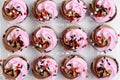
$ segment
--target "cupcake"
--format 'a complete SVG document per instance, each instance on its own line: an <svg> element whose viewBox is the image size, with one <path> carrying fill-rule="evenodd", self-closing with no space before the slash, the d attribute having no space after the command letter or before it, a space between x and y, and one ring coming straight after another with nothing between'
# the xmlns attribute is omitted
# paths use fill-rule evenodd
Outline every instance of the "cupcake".
<svg viewBox="0 0 120 80"><path fill-rule="evenodd" d="M49 27L47 26L42 26L44 27L40 27L32 33L31 37L31 41L32 45L36 48L35 49L41 52L49 52L54 49L56 45L58 40L56 35L54 31Z"/></svg>
<svg viewBox="0 0 120 80"><path fill-rule="evenodd" d="M105 52L112 51L113 47L114 49L118 41L117 35L113 28L112 28L109 26L104 24L99 26L95 29L94 29L90 36L90 41L93 47L95 48L99 51L104 51Z"/></svg>
<svg viewBox="0 0 120 80"><path fill-rule="evenodd" d="M11 27L6 30L4 35L3 36L3 42L4 46L6 49L7 50L10 52L12 52L12 53L21 51L26 48L28 47L29 43L29 38L27 32L21 28L17 26L13 26Z"/></svg>
<svg viewBox="0 0 120 80"><path fill-rule="evenodd" d="M117 13L117 9L113 1L114 0L93 0L89 7L88 12L89 10L90 15L95 21L99 23L108 22L112 20L113 20Z"/></svg>
<svg viewBox="0 0 120 80"><path fill-rule="evenodd" d="M33 9L32 13L33 11L33 15L39 22L44 23L42 22L47 22L52 21L57 17L58 13L56 4L51 0L37 0L34 4Z"/></svg>
<svg viewBox="0 0 120 80"><path fill-rule="evenodd" d="M34 77L40 80L55 80L55 78L57 74L58 69L58 65L55 60L51 57L46 55L42 56L41 56L34 61L32 65L32 73Z"/></svg>
<svg viewBox="0 0 120 80"><path fill-rule="evenodd" d="M28 74L29 66L29 65L26 59L20 56L19 56L13 55L15 56L11 56L4 60L3 63L2 68L3 72L3 76L4 75L6 79L11 80L23 80L24 77Z"/></svg>
<svg viewBox="0 0 120 80"><path fill-rule="evenodd" d="M60 70L64 77L71 80L84 80L82 79L87 78L88 74L87 76L87 64L80 56L76 55L71 55L69 56L63 60L61 65Z"/></svg>
<svg viewBox="0 0 120 80"><path fill-rule="evenodd" d="M6 0L4 3L3 7L2 8L2 13L5 20L12 24L16 24L21 22L27 17L28 13L28 8L26 4L21 0Z"/></svg>
<svg viewBox="0 0 120 80"><path fill-rule="evenodd" d="M96 80L110 80L117 74L118 70L118 64L116 60L116 59L113 58L109 56L100 56L96 58L95 59L92 63L91 66L91 71L94 76L95 76Z"/></svg>
<svg viewBox="0 0 120 80"><path fill-rule="evenodd" d="M67 28L61 33L60 41L62 45L63 45L65 49L70 51L77 52L81 50L81 49L86 47L88 40L86 33L79 27L75 26L71 26Z"/></svg>
<svg viewBox="0 0 120 80"><path fill-rule="evenodd" d="M82 0L66 0L64 1L63 2L61 6L60 11L60 12L63 18L67 20L67 21L74 22L78 22L82 20L85 16L87 9L85 2Z"/></svg>

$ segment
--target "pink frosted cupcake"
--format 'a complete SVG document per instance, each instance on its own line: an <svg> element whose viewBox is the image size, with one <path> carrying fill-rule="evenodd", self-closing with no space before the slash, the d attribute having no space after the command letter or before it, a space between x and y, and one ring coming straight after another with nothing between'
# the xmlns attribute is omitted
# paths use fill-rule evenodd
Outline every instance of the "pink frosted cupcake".
<svg viewBox="0 0 120 80"><path fill-rule="evenodd" d="M36 48L35 49L41 52L49 52L54 49L56 45L58 40L56 35L54 31L49 27L45 26L44 26L42 27L41 27L34 31L31 36L31 41L32 45Z"/></svg>
<svg viewBox="0 0 120 80"><path fill-rule="evenodd" d="M48 22L53 20L57 17L58 13L56 4L51 0L37 0L34 4L33 9L32 13L33 11L33 16L41 22L43 23L44 22Z"/></svg>
<svg viewBox="0 0 120 80"><path fill-rule="evenodd" d="M57 75L58 68L58 64L56 62L52 57L45 55L46 56L41 56L34 61L32 65L32 73L34 77L40 80L55 80L55 79Z"/></svg>
<svg viewBox="0 0 120 80"><path fill-rule="evenodd" d="M28 9L26 4L21 0L6 0L2 8L2 12L4 19L8 21L9 23L14 24L22 22L27 16L28 14Z"/></svg>
<svg viewBox="0 0 120 80"><path fill-rule="evenodd" d="M91 4L90 3L89 12L91 16L95 21L100 23L104 22L108 22L112 20L113 20L117 13L117 10L115 5L113 1L114 0L93 0Z"/></svg>
<svg viewBox="0 0 120 80"><path fill-rule="evenodd" d="M113 49L113 47L114 49L118 41L118 38L116 33L114 29L107 25L103 24L104 25L101 25L92 31L94 32L91 33L90 40L90 41L93 47L99 51L104 51L105 52L114 50Z"/></svg>
<svg viewBox="0 0 120 80"><path fill-rule="evenodd" d="M87 62L86 64L85 60L83 60L80 56L76 55L71 55L69 56L63 60L61 65L60 69L64 77L70 80L83 80L88 77L87 72Z"/></svg>
<svg viewBox="0 0 120 80"><path fill-rule="evenodd" d="M6 78L8 80L23 80L24 77L27 76L29 68L29 65L26 59L20 56L14 56L16 55L12 56L11 56L4 60L3 63L2 67L3 73L3 74Z"/></svg>
<svg viewBox="0 0 120 80"><path fill-rule="evenodd" d="M87 35L80 27L75 26L71 26L67 28L61 33L60 40L61 44L63 45L66 50L75 52L78 51L76 52L81 51L81 49L85 48L87 44L88 40Z"/></svg>
<svg viewBox="0 0 120 80"><path fill-rule="evenodd" d="M109 56L100 56L96 58L95 58L91 65L91 71L95 77L96 79L97 80L112 80L113 77L118 73L119 69L118 64L116 60L116 59L113 58Z"/></svg>
<svg viewBox="0 0 120 80"><path fill-rule="evenodd" d="M7 50L14 53L14 52L18 52L21 51L29 46L29 37L26 31L23 29L17 26L13 26L9 28L8 28L3 36L3 42L4 46L6 49Z"/></svg>
<svg viewBox="0 0 120 80"><path fill-rule="evenodd" d="M85 16L87 9L85 2L82 0L66 0L64 1L63 2L61 6L60 11L60 12L63 18L71 22L78 22L82 20Z"/></svg>

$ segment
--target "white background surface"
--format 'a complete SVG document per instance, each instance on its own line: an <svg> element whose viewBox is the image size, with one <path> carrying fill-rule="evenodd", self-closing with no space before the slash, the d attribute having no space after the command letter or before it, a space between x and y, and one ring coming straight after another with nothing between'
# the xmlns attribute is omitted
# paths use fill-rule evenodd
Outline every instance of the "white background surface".
<svg viewBox="0 0 120 80"><path fill-rule="evenodd" d="M23 28L27 31L29 35L36 29L40 26L46 25L52 27L55 31L58 37L59 37L60 33L66 28L70 25L77 25L81 27L81 28L85 30L89 37L89 35L95 27L96 28L99 24L95 22L92 18L88 16L88 13L86 16L81 22L75 24L67 23L62 19L60 15L59 16L56 20L48 24L39 24L33 17L31 13L33 3L37 0L24 0L28 6L29 8L29 14L26 20L19 24L16 24L19 26ZM0 0L0 59L4 59L13 54L5 50L2 41L2 37L6 29L13 25L6 22L3 18L1 13L1 9L3 4L5 0ZM92 60L97 56L102 54L102 55L104 54L97 51L88 43L87 47L84 49L79 53L76 53L80 55L87 61L88 65L88 70L89 78L83 80L94 80L92 74L90 74L90 72L89 67ZM66 52L61 45L59 41L58 43L54 50L47 55L53 56L60 66L60 63L65 57L69 55L70 54L66 54ZM40 55L44 54L42 53L40 53L34 49L31 46L29 47L19 54L23 56L28 59L28 61L31 66L32 61ZM110 22L106 23L113 27L116 31L118 33L120 33L120 1L118 0L114 0L114 1L117 6L118 11L116 16L115 19ZM120 65L120 38L119 36L119 41L116 47L112 52L109 52L105 55L109 55L116 58ZM31 72L31 69L30 68L29 73L24 80L37 80L32 76ZM59 70L57 76L55 80L66 80L61 74ZM63 0L54 0L57 5L58 9L60 8L60 5ZM120 69L119 72L113 79L114 80L120 80ZM5 79L2 75L1 71L1 67L0 70L0 80L5 80ZM84 0L87 4L88 5L91 1L92 0ZM75 52L74 54L76 54Z"/></svg>

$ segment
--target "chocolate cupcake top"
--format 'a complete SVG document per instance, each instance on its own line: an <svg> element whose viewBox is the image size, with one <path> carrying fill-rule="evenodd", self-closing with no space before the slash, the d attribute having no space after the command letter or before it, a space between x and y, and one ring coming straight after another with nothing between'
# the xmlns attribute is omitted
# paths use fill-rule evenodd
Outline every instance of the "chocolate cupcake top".
<svg viewBox="0 0 120 80"><path fill-rule="evenodd" d="M101 25L94 30L91 34L90 39L92 40L90 40L92 45L99 51L105 51L103 52L110 51L116 46L116 45L118 41L117 34L115 32L110 26L104 24L102 25Z"/></svg>
<svg viewBox="0 0 120 80"><path fill-rule="evenodd" d="M22 22L26 17L28 13L28 9L25 3L21 0L6 0L3 6L2 11L2 12L4 19L8 21L9 23L14 24Z"/></svg>
<svg viewBox="0 0 120 80"><path fill-rule="evenodd" d="M96 22L101 22L99 23L103 22L107 22L112 20L115 16L117 12L115 11L117 11L116 8L115 4L114 4L113 0L93 0L91 4L90 5L89 9L90 15L94 18Z"/></svg>
<svg viewBox="0 0 120 80"><path fill-rule="evenodd" d="M5 48L9 51L14 53L15 52L22 51L23 49L28 47L29 43L29 38L27 32L21 28L17 26L13 26L9 28L8 28L3 36L3 41Z"/></svg>
<svg viewBox="0 0 120 80"><path fill-rule="evenodd" d="M108 56L101 56L97 57L92 63L91 66L91 70L95 77L99 80L99 79L102 80L110 80L117 74L118 70L118 64L116 60L116 59L113 58Z"/></svg>
<svg viewBox="0 0 120 80"><path fill-rule="evenodd" d="M80 56L76 55L71 55L69 56L63 60L61 65L60 69L62 73L66 78L74 80L81 80L85 78L86 78L87 74L86 75L87 71L87 64Z"/></svg>
<svg viewBox="0 0 120 80"><path fill-rule="evenodd" d="M57 42L57 37L55 33L50 27L44 26L42 27L41 27L34 31L32 35L31 36L31 41L33 46L35 46L35 48L41 52L45 51L43 52L49 52L50 51L56 46Z"/></svg>
<svg viewBox="0 0 120 80"><path fill-rule="evenodd" d="M11 56L9 57L3 61L3 67L2 65L3 73L3 74L7 79L12 80L21 80L27 75L29 67L29 64L28 64L26 59L20 56Z"/></svg>
<svg viewBox="0 0 120 80"><path fill-rule="evenodd" d="M62 3L61 7L61 11L60 9L61 13L61 14L63 17L64 18L67 20L69 20L71 22L77 22L82 20L85 16L87 10L85 2L82 1L84 0L66 0Z"/></svg>
<svg viewBox="0 0 120 80"><path fill-rule="evenodd" d="M53 20L57 17L58 13L56 5L52 0L37 0L34 5L33 8L33 14L35 18L36 18L41 22L48 22Z"/></svg>
<svg viewBox="0 0 120 80"><path fill-rule="evenodd" d="M88 39L86 34L80 27L72 26L67 28L62 32L61 37L61 39L60 40L62 44L65 48L65 49L76 52L76 51L80 51L81 49L86 47Z"/></svg>
<svg viewBox="0 0 120 80"><path fill-rule="evenodd" d="M42 79L47 80L54 80L57 74L58 66L58 65L54 59L49 56L45 55L43 56L41 56L33 62L32 67L32 72L34 76L35 77L39 79L41 79L44 80Z"/></svg>

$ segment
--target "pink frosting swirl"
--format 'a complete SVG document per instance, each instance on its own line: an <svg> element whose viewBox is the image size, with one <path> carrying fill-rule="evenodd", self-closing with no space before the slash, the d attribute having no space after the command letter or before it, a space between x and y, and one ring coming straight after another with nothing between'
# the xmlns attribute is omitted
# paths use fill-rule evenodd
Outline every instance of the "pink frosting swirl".
<svg viewBox="0 0 120 80"><path fill-rule="evenodd" d="M109 44L103 47L99 47L95 46L95 48L99 51L108 51L113 49L113 47L114 49L118 41L117 35L113 29L112 28L104 27L102 29L101 27L101 31L100 29L96 34L96 38L98 36L104 36L106 40L110 40L110 42L108 43Z"/></svg>
<svg viewBox="0 0 120 80"><path fill-rule="evenodd" d="M109 77L103 78L96 78L96 80L112 80L113 77L117 74L118 70L118 66L117 66L115 61L112 59L108 57L103 57L101 60L103 61L98 62L96 65L97 68L101 67L101 65L103 65L105 69L110 70L111 70L111 73Z"/></svg>
<svg viewBox="0 0 120 80"><path fill-rule="evenodd" d="M66 63L66 65L67 69L72 69L70 68L72 67L68 66L67 65L72 64L72 65L74 68L78 68L77 71L80 72L80 76L79 76L73 80L81 80L85 78L86 78L87 73L86 75L87 71L87 64L83 59L78 57L75 57L71 59Z"/></svg>
<svg viewBox="0 0 120 80"><path fill-rule="evenodd" d="M80 51L81 51L81 49L86 47L87 45L87 41L88 43L87 39L88 41L87 35L82 29L76 28L75 29L73 28L74 29L70 28L72 29L68 28L69 29L71 30L67 30L69 31L65 33L63 33L64 36L62 40L60 41L63 41L63 45L64 45L66 49L71 50L76 52L77 50L77 52ZM71 42L71 40L72 40L72 41Z"/></svg>
<svg viewBox="0 0 120 80"><path fill-rule="evenodd" d="M22 80L24 77L25 76L28 74L28 63L26 61L19 57L14 57L16 58L13 58L10 60L8 62L5 66L5 68L10 68L12 65L12 69L15 70L13 71L20 70L20 72L18 76L17 76L15 80ZM20 67L20 68L17 69L16 67ZM18 65L19 65L20 66L18 66ZM21 66L22 66L23 67L21 67Z"/></svg>
<svg viewBox="0 0 120 80"><path fill-rule="evenodd" d="M72 22L77 22L82 20L85 16L87 9L86 8L86 4L81 0L71 0L71 1L67 3L65 7L67 11L68 10L72 9L73 10L81 16L79 17L74 19Z"/></svg>
<svg viewBox="0 0 120 80"><path fill-rule="evenodd" d="M47 59L43 59L38 62L38 66L47 65L49 68L49 72L51 72L51 76L48 77L43 80L54 80L56 76L58 69L58 65L54 59L50 58L45 58ZM40 79L38 80L42 80L44 79ZM43 62L45 63L40 63Z"/></svg>
<svg viewBox="0 0 120 80"><path fill-rule="evenodd" d="M10 9L12 5L17 11L21 11L20 12L17 18L13 20L9 21L8 22L12 24L15 24L23 21L26 17L28 12L27 11L27 7L25 3L26 2L24 2L21 0L10 0L10 1L6 6L5 8L8 9L6 8Z"/></svg>
<svg viewBox="0 0 120 80"><path fill-rule="evenodd" d="M42 36L43 37L44 37L46 41L50 42L49 48L48 46L45 50L46 52L49 51L50 51L56 46L57 42L57 37L55 33L51 28L47 28L43 27L44 28L39 29L35 36L38 38Z"/></svg>
<svg viewBox="0 0 120 80"><path fill-rule="evenodd" d="M50 20L44 22L48 22L53 20L57 17L58 13L56 4L52 1L48 0L46 0L42 2L37 6L37 8L40 12L41 11L44 9L49 13L51 14L51 16Z"/></svg>
<svg viewBox="0 0 120 80"><path fill-rule="evenodd" d="M113 4L113 0L98 0L98 3L97 1L96 5L103 6L105 6L103 7L110 11L108 12L109 13L105 16L98 17L100 16L97 17L91 14L91 15L95 20L96 21L102 23L100 22L105 22L111 20L111 18L115 16L116 12L116 8L114 2ZM97 8L96 9L97 11Z"/></svg>
<svg viewBox="0 0 120 80"><path fill-rule="evenodd" d="M7 39L8 41L13 39L14 36L18 37L19 35L20 40L23 41L23 45L20 50L24 50L23 49L28 47L29 45L29 37L27 33L28 32L26 32L23 30L19 28L16 28L10 32L7 37Z"/></svg>

